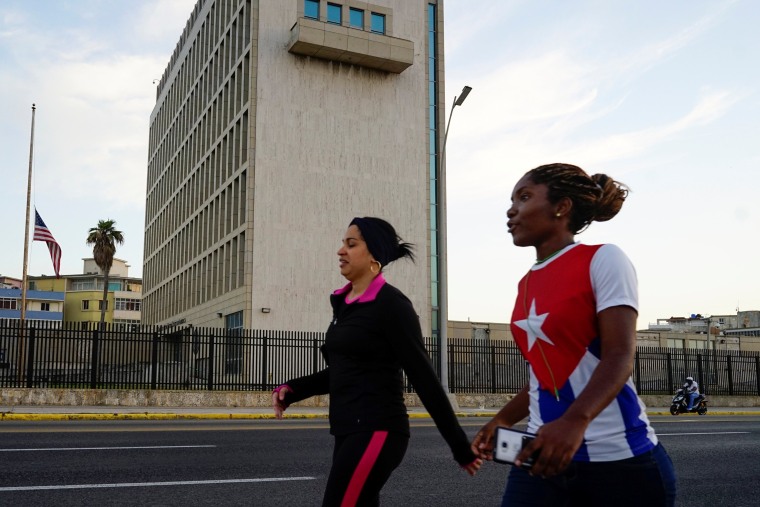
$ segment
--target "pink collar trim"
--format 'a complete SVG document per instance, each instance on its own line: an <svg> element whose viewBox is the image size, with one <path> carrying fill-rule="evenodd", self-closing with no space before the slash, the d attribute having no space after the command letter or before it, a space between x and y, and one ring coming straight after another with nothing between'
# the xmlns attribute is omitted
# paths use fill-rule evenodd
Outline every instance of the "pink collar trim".
<svg viewBox="0 0 760 507"><path fill-rule="evenodd" d="M374 301L381 288L385 285L386 281L380 272L372 281L364 293L357 298L352 300L348 300L348 294L352 286L350 282L343 287L334 291L332 295L337 295L346 294L345 302L348 304L356 303L357 302L362 303Z"/></svg>

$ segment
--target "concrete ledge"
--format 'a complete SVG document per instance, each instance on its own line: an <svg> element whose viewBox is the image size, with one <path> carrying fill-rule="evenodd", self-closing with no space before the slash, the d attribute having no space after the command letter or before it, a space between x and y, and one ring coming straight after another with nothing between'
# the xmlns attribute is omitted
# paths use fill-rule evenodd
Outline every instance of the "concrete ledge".
<svg viewBox="0 0 760 507"><path fill-rule="evenodd" d="M399 74L414 63L414 45L413 41L367 32L349 27L339 26L307 18L299 18L292 27L288 48L290 53L360 66Z"/></svg>

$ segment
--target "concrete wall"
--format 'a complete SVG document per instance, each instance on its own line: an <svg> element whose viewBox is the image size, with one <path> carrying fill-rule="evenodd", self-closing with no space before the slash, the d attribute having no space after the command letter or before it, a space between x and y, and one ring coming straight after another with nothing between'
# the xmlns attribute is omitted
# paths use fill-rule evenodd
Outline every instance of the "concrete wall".
<svg viewBox="0 0 760 507"><path fill-rule="evenodd" d="M266 407L271 406L271 392L235 391L226 392L186 391L52 389L3 388L0 392L0 406L46 405L51 406L111 406L134 407ZM512 398L512 394L456 394L456 400L460 408L499 409ZM709 396L709 407L760 407L760 396ZM664 408L670 405L672 397L663 395L646 395L641 397L648 408ZM316 396L294 406L313 407L327 407L329 403L329 396ZM407 394L406 399L407 406L416 407L422 406L416 395Z"/></svg>

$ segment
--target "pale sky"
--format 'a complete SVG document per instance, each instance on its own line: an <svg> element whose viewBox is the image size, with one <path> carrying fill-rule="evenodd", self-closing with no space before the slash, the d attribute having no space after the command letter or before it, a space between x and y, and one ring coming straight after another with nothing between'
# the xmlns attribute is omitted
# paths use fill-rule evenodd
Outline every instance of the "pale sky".
<svg viewBox="0 0 760 507"><path fill-rule="evenodd" d="M734 314L736 310L760 310L760 36L760 2L749 0L614 1L610 0L446 0L447 117L454 98L465 84L474 90L454 113L447 144L450 319L507 323L516 294L515 285L534 260L534 250L515 247L506 232L505 213L514 183L531 168L551 161L578 164L590 173L604 173L627 184L632 191L620 214L610 222L594 225L576 238L585 243L616 243L636 265L640 286L639 328L671 316ZM155 80L160 78L196 0L0 0L0 173L3 202L1 275L21 277L32 102L36 104L33 203L63 248L62 273L79 273L91 250L83 241L98 219L113 218L127 239L116 255L131 264L130 276L142 277L144 211L149 115L155 103ZM31 243L28 274L54 274L45 243Z"/></svg>

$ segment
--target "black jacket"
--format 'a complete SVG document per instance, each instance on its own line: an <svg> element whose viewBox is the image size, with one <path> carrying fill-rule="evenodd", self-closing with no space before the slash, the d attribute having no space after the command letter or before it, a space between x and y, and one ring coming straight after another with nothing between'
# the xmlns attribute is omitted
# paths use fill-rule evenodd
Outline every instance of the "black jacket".
<svg viewBox="0 0 760 507"><path fill-rule="evenodd" d="M292 392L288 392L284 401L289 404L320 394L330 394L329 416L332 435L343 435L360 431L387 430L409 435L409 422L403 395L402 368L452 451L457 462L463 465L471 463L475 458L466 435L460 426L438 379L423 344L419 320L409 299L398 289L385 283L372 301L345 303L345 293L331 295L333 319L326 333L326 341L321 350L329 367L320 372L288 381Z"/></svg>

